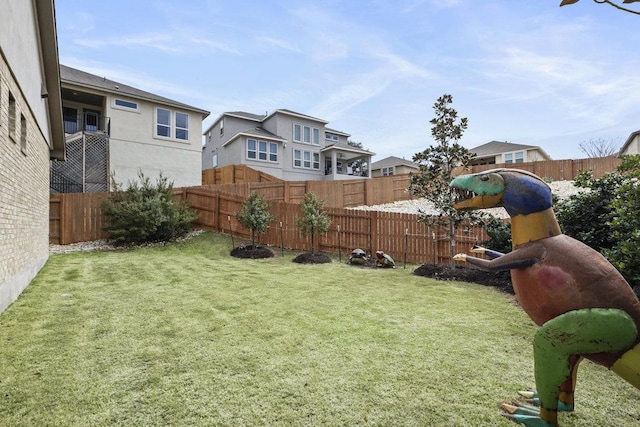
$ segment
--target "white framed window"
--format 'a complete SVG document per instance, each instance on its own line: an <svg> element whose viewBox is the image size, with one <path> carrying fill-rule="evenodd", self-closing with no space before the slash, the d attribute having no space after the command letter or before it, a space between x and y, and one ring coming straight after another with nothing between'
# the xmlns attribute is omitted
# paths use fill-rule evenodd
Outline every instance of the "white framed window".
<svg viewBox="0 0 640 427"><path fill-rule="evenodd" d="M247 159L274 162L278 162L278 144L273 142L268 142L263 140L247 139Z"/></svg>
<svg viewBox="0 0 640 427"><path fill-rule="evenodd" d="M312 143L315 145L319 145L320 139L320 130L317 128L313 128L313 136Z"/></svg>
<svg viewBox="0 0 640 427"><path fill-rule="evenodd" d="M247 158L250 159L257 159L257 141L252 139L248 139L247 142Z"/></svg>
<svg viewBox="0 0 640 427"><path fill-rule="evenodd" d="M223 136L224 134L224 116L220 121L220 136Z"/></svg>
<svg viewBox="0 0 640 427"><path fill-rule="evenodd" d="M216 154L214 154L212 158L212 167L214 168L218 166L218 155Z"/></svg>
<svg viewBox="0 0 640 427"><path fill-rule="evenodd" d="M394 175L394 167L386 167L382 168L382 176L390 176Z"/></svg>
<svg viewBox="0 0 640 427"><path fill-rule="evenodd" d="M520 151L515 153L515 163L523 163L524 161L524 152Z"/></svg>
<svg viewBox="0 0 640 427"><path fill-rule="evenodd" d="M179 112L175 112L175 138L182 140L189 140L189 115L185 113Z"/></svg>
<svg viewBox="0 0 640 427"><path fill-rule="evenodd" d="M156 110L156 136L167 138L171 138L171 117L172 115L170 110L165 109L157 107Z"/></svg>
<svg viewBox="0 0 640 427"><path fill-rule="evenodd" d="M293 127L293 141L296 142L302 142L302 129L301 125L297 124L294 124Z"/></svg>
<svg viewBox="0 0 640 427"><path fill-rule="evenodd" d="M508 153L504 154L504 163L507 164L513 163L513 153Z"/></svg>
<svg viewBox="0 0 640 427"><path fill-rule="evenodd" d="M303 138L303 142L306 143L310 144L311 142L311 128L307 126L304 126L303 131L304 129Z"/></svg>
<svg viewBox="0 0 640 427"><path fill-rule="evenodd" d="M296 149L293 153L293 165L295 168L299 168L319 170L320 168L320 154L316 152L315 153L310 151Z"/></svg>
<svg viewBox="0 0 640 427"><path fill-rule="evenodd" d="M130 101L122 99L116 98L114 100L114 105L115 107L119 107L120 109L138 111L139 107L137 102Z"/></svg>

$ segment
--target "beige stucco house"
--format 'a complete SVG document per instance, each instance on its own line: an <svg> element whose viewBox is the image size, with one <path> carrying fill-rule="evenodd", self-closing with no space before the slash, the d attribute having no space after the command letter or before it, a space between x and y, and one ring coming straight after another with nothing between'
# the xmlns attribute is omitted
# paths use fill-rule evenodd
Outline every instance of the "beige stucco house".
<svg viewBox="0 0 640 427"><path fill-rule="evenodd" d="M535 146L496 141L492 141L468 150L476 155L470 162L470 166L479 165L501 164L520 163L550 160L552 159L540 146Z"/></svg>
<svg viewBox="0 0 640 427"><path fill-rule="evenodd" d="M350 145L348 141L350 134L327 127L328 121L285 109L278 109L270 113L260 115L244 112L226 112L220 115L204 133L205 143L202 152L202 170L231 165L245 165L280 179L291 181L314 180L340 180L370 177L370 169L364 166L371 164L371 158L376 153Z"/></svg>
<svg viewBox="0 0 640 427"><path fill-rule="evenodd" d="M139 170L153 180L161 173L171 181L175 187L201 185L202 120L209 115L207 111L144 91L109 79L60 64L62 91L63 118L68 154L66 163L52 162L51 173L51 192L92 192L109 190L109 175L113 173L117 182L125 184L130 180L137 180Z"/></svg>
<svg viewBox="0 0 640 427"><path fill-rule="evenodd" d="M0 0L0 282L0 312L4 311L28 285L48 259L49 251L49 159L64 159L64 136L62 126L61 96L54 6L52 0L36 0L30 1Z"/></svg>
<svg viewBox="0 0 640 427"><path fill-rule="evenodd" d="M408 160L394 156L390 156L372 163L371 170L372 177L388 176L395 175L406 174L419 171L419 165L409 160Z"/></svg>
<svg viewBox="0 0 640 427"><path fill-rule="evenodd" d="M631 133L626 141L622 147L619 154L622 155L636 155L640 154L640 130Z"/></svg>

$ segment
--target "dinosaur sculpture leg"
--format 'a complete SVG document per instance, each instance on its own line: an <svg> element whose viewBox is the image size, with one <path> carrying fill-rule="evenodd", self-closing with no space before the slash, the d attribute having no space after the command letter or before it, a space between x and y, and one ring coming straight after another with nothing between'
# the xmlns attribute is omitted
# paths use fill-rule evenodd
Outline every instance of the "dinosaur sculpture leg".
<svg viewBox="0 0 640 427"><path fill-rule="evenodd" d="M636 339L638 331L631 317L622 310L597 308L571 311L548 321L537 331L534 341L535 375L537 391L540 404L539 415L509 416L516 421L526 425L535 426L542 425L553 426L557 425L558 400L565 404L572 404L576 370L579 362L574 355L582 355L623 350L630 347Z"/></svg>

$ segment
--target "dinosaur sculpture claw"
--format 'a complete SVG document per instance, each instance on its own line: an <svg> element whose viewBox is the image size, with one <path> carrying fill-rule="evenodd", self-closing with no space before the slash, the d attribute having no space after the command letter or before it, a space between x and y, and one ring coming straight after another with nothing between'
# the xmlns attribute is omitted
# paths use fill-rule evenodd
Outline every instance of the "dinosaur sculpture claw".
<svg viewBox="0 0 640 427"><path fill-rule="evenodd" d="M540 405L540 400L538 394L535 390L527 390L525 391L518 391L519 395L525 398L525 401L530 404L539 407ZM574 409L574 405L561 401L563 400L558 400L558 404L557 409L558 412L572 412Z"/></svg>
<svg viewBox="0 0 640 427"><path fill-rule="evenodd" d="M517 423L530 427L553 427L553 424L541 419L539 409L535 407L524 405L515 405L504 403L499 407L504 411L501 415Z"/></svg>

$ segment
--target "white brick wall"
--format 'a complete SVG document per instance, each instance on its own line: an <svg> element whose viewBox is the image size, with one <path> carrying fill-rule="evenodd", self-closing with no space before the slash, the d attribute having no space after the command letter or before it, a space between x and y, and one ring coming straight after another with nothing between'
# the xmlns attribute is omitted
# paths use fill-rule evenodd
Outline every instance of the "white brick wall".
<svg viewBox="0 0 640 427"><path fill-rule="evenodd" d="M13 302L34 277L48 259L49 165L49 148L4 57L0 54L0 313ZM16 130L14 138L9 135L9 92L15 99L16 113L15 122ZM27 128L25 153L21 148L21 115L25 117Z"/></svg>

